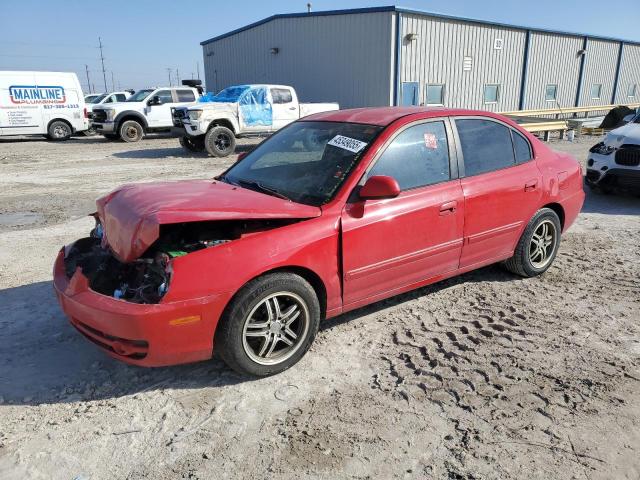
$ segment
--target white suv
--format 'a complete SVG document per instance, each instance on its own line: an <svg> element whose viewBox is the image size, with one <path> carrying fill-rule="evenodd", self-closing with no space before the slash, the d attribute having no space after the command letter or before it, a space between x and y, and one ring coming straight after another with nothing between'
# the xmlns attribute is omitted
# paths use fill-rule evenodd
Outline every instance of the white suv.
<svg viewBox="0 0 640 480"><path fill-rule="evenodd" d="M590 150L587 162L586 184L594 190L607 193L617 187L640 193L640 113L638 113L625 125L609 132L603 141L593 146Z"/></svg>
<svg viewBox="0 0 640 480"><path fill-rule="evenodd" d="M92 126L98 132L111 139L120 138L127 142L136 142L142 139L145 133L164 130L170 130L173 126L171 109L176 107L189 105L196 101L200 95L198 89L186 86L180 86L140 90L123 102L94 106L92 114Z"/></svg>

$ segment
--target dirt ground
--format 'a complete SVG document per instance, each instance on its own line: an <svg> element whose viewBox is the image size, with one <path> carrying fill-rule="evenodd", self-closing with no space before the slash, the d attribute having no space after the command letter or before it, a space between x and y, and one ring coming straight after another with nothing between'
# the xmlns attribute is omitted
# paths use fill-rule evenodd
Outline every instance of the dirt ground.
<svg viewBox="0 0 640 480"><path fill-rule="evenodd" d="M495 265L326 321L311 350L297 366L278 376L257 380L239 377L217 360L173 368L141 369L109 359L70 327L54 299L50 270L58 248L89 232L95 198L125 182L211 177L235 160L185 154L175 138L153 138L129 145L96 137L53 143L38 139L15 141L0 140L0 479L69 479L355 478L514 479L640 479L640 198L589 194L581 216L564 238L555 264L542 278L519 279ZM551 145L584 161L588 147L600 139L586 136L573 143L556 142Z"/></svg>

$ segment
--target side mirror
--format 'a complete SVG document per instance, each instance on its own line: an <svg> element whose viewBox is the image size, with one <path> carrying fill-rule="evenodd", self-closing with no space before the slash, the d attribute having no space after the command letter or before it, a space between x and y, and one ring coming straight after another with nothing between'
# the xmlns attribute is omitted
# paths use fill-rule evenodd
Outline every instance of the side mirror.
<svg viewBox="0 0 640 480"><path fill-rule="evenodd" d="M159 96L155 95L149 100L148 105L161 105L162 103Z"/></svg>
<svg viewBox="0 0 640 480"><path fill-rule="evenodd" d="M380 175L381 176L372 176L367 180L360 190L359 197L364 200L371 199L394 198L400 194L400 188L397 181L393 177Z"/></svg>

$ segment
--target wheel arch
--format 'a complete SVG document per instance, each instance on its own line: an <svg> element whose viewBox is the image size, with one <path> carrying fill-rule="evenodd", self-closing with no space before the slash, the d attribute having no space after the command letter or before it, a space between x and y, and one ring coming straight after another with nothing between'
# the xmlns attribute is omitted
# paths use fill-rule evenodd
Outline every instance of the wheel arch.
<svg viewBox="0 0 640 480"><path fill-rule="evenodd" d="M134 120L141 124L145 132L148 128L148 124L146 118L141 114L137 112L131 111L125 111L117 115L114 121L115 127L115 131L119 130L123 122L130 120Z"/></svg>
<svg viewBox="0 0 640 480"><path fill-rule="evenodd" d="M237 134L237 130L236 128L230 120L225 118L221 118L211 121L207 129L207 131L208 131L215 127L220 126L228 128L235 135Z"/></svg>
<svg viewBox="0 0 640 480"><path fill-rule="evenodd" d="M564 209L561 204L557 203L553 202L555 203L549 203L543 206L542 208L546 208L550 209L555 212L558 216L560 220L561 230L564 231L565 225L565 213Z"/></svg>

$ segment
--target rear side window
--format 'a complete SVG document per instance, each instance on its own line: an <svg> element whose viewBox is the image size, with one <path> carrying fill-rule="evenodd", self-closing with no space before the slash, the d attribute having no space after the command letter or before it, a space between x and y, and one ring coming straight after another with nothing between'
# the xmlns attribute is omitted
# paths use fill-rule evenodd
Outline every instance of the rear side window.
<svg viewBox="0 0 640 480"><path fill-rule="evenodd" d="M368 174L368 178L375 175L386 175L395 178L402 190L406 190L438 183L450 179L449 151L446 130L443 122L439 121L415 125L406 129L395 138L379 158Z"/></svg>
<svg viewBox="0 0 640 480"><path fill-rule="evenodd" d="M283 104L292 102L292 95L290 90L286 89L272 88L271 93L272 99L274 104Z"/></svg>
<svg viewBox="0 0 640 480"><path fill-rule="evenodd" d="M508 167L515 165L514 151L509 128L496 122L488 120L472 119L455 119L464 159L465 176L471 176Z"/></svg>
<svg viewBox="0 0 640 480"><path fill-rule="evenodd" d="M119 102L123 102L126 101L126 96L123 94L116 94L115 96L117 101Z"/></svg>
<svg viewBox="0 0 640 480"><path fill-rule="evenodd" d="M194 93L190 90L177 90L178 103L179 102L191 102L195 101L195 97Z"/></svg>
<svg viewBox="0 0 640 480"><path fill-rule="evenodd" d="M103 103L113 103L114 101L113 96L108 97L105 101L104 99Z"/></svg>
<svg viewBox="0 0 640 480"><path fill-rule="evenodd" d="M530 145L528 141L520 134L512 130L512 135L516 161L518 164L526 162L532 159L532 153Z"/></svg>

